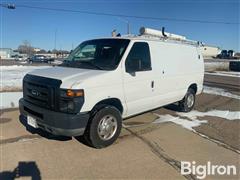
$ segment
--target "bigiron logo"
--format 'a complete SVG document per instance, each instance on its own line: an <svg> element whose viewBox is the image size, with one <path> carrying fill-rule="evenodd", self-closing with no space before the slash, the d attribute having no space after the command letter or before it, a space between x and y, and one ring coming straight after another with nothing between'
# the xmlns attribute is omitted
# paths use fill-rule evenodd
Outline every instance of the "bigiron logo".
<svg viewBox="0 0 240 180"><path fill-rule="evenodd" d="M195 161L190 162L186 161L181 161L181 174L183 175L187 175L191 174L195 175L198 179L202 179L206 178L207 175L237 175L237 169L235 165L214 165L209 161L204 165L197 165Z"/></svg>

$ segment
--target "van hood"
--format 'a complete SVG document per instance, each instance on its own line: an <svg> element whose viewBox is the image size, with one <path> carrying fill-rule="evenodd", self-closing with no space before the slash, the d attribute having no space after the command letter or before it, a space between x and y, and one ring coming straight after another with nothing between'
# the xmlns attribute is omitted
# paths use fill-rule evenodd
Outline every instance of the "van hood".
<svg viewBox="0 0 240 180"><path fill-rule="evenodd" d="M107 73L108 71L99 70L87 69L74 68L64 67L49 67L51 68L41 69L35 70L27 74L38 76L55 79L61 80L63 85L66 86L71 86L75 83L79 83L82 82L87 79Z"/></svg>

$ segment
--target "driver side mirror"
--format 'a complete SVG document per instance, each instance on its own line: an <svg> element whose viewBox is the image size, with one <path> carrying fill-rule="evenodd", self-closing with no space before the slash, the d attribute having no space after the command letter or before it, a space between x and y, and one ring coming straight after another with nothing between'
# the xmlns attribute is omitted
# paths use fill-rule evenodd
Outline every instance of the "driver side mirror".
<svg viewBox="0 0 240 180"><path fill-rule="evenodd" d="M131 73L137 72L142 70L142 64L141 59L134 58L129 60L128 60L126 64L126 72Z"/></svg>

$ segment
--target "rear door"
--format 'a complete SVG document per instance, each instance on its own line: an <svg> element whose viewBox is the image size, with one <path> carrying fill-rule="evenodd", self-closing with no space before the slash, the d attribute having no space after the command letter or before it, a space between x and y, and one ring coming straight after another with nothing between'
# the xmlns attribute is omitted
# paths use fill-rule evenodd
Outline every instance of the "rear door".
<svg viewBox="0 0 240 180"><path fill-rule="evenodd" d="M144 111L149 110L153 108L153 103L152 103L154 96L153 97L154 89L154 75L152 69L150 50L148 43L144 42L135 42L132 47L125 61L125 65L124 80L123 86L124 86L125 99L127 107L127 112L126 116L129 116L140 113Z"/></svg>

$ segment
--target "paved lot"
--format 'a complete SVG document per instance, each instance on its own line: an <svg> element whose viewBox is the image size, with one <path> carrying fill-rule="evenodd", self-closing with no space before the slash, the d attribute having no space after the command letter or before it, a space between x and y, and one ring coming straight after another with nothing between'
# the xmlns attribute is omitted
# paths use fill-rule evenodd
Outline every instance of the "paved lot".
<svg viewBox="0 0 240 180"><path fill-rule="evenodd" d="M25 121L19 118L19 111L16 109L2 111L0 121L1 138L0 143L1 152L0 157L0 179L13 179L14 177L40 179L91 179L102 178L114 179L118 178L125 179L196 179L196 176L192 175L184 176L180 174L180 161L194 161L199 165L205 165L209 160L212 164L219 165L235 165L238 171L238 175L224 176L207 176L207 179L240 179L239 171L240 167L240 117L229 120L229 114L240 111L240 100L232 98L209 94L202 94L197 97L197 102L191 118L189 114L179 114L175 105L173 105L157 109L153 111L128 119L124 121L124 127L118 140L111 146L107 148L98 150L88 147L81 138L71 138L55 136L46 133L40 130L36 130L26 125ZM234 78L214 76L205 76L205 82L209 86L223 88L234 94L238 94L238 78ZM197 121L201 122L200 126L188 129L184 128L182 124L177 124L178 121L168 122L157 121L163 117L183 119L190 123ZM217 113L226 112L226 117L207 113L213 112ZM200 114L206 112L205 116Z"/></svg>
<svg viewBox="0 0 240 180"><path fill-rule="evenodd" d="M185 177L180 174L180 161L195 161L199 164L206 164L208 160L215 164L234 165L239 168L240 149L239 134L240 125L238 121L231 121L216 117L203 126L195 128L196 132L191 131L173 123L153 123L159 113L161 115L168 114L175 115L176 113L173 106L156 110L124 121L124 127L120 137L115 144L105 149L97 150L86 146L80 138L69 138L52 136L41 131L32 129L24 126L25 122L19 120L19 111L15 110L3 112L1 120L1 171L0 178L4 178L14 176L28 176L36 178L58 179L61 178L67 179L74 178L103 178L158 179L195 179L194 175ZM196 110L205 111L212 109L239 111L239 100L210 95L203 94L198 97ZM207 176L211 179L217 179L217 176ZM233 179L238 179L239 175L230 177ZM225 128L227 126L232 129L230 131ZM201 137L202 133L207 137ZM227 176L224 178L231 178Z"/></svg>

